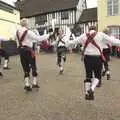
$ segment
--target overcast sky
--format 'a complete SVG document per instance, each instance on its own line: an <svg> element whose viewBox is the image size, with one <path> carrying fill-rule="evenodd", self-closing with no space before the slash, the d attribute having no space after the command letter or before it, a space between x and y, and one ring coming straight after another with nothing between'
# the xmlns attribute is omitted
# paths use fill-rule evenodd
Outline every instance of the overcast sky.
<svg viewBox="0 0 120 120"><path fill-rule="evenodd" d="M97 0L87 0L87 4L88 8L96 7L97 5ZM0 0L8 3L16 2L15 1L17 0Z"/></svg>
<svg viewBox="0 0 120 120"><path fill-rule="evenodd" d="M87 4L88 8L97 7L97 0L87 0Z"/></svg>

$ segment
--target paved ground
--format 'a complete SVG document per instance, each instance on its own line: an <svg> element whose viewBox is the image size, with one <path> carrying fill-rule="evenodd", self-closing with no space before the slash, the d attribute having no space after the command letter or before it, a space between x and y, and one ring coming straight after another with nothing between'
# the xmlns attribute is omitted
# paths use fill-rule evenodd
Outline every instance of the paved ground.
<svg viewBox="0 0 120 120"><path fill-rule="evenodd" d="M39 80L40 86L41 86L39 91L34 90L30 93L26 93L23 89L23 74L22 69L19 62L19 57L12 57L10 61L10 67L13 68L9 71L4 71L4 78L0 78L0 120L120 120L120 59L113 58L111 62L112 76L112 80L108 81L104 78L102 87L96 89L96 96L95 101L85 101L84 98L83 82L84 78L84 71L82 62L80 60L80 56L73 54L68 55L68 60L65 66L65 71L64 75L58 75L58 69L56 66L56 55L52 54L40 54L37 59L38 64Z"/></svg>

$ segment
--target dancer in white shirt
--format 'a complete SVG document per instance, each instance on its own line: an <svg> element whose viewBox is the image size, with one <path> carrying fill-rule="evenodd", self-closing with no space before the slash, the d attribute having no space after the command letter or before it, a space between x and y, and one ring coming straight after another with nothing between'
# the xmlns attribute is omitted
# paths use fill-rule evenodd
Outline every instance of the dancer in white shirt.
<svg viewBox="0 0 120 120"><path fill-rule="evenodd" d="M26 19L22 19L21 22L21 28L17 30L16 35L17 39L17 43L19 48L21 63L24 71L24 77L25 85L24 89L28 91L31 91L32 89L30 83L30 72L32 68L32 71L33 81L32 86L34 88L39 88L38 82L37 79L37 71L36 64L35 51L33 49L33 43L39 41L48 40L46 39L50 36L49 35L45 35L41 36L37 35L32 31L28 29L28 20Z"/></svg>
<svg viewBox="0 0 120 120"><path fill-rule="evenodd" d="M97 85L99 88L101 85L101 76L102 66L103 62L105 59L103 55L102 51L104 47L104 45L111 43L112 44L118 46L120 46L120 40L116 39L114 39L105 34L106 33L100 32L96 32L96 27L92 26L91 26L88 33L85 33L80 36L75 40L73 41L69 41L69 45L72 45L82 43L83 47L84 45L83 52L84 58L84 62L86 73L86 78L84 82L85 84L85 99L88 100L94 100L94 91ZM93 77L94 74L94 79Z"/></svg>

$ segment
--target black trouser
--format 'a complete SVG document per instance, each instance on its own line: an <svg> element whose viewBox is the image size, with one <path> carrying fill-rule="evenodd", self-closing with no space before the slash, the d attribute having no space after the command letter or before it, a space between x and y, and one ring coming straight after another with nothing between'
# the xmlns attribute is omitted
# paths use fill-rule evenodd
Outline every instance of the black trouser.
<svg viewBox="0 0 120 120"><path fill-rule="evenodd" d="M107 71L109 70L109 66L108 62L110 61L110 53L111 53L109 48L105 48L104 50L103 48L103 54L106 60L105 60L103 64L106 72Z"/></svg>
<svg viewBox="0 0 120 120"><path fill-rule="evenodd" d="M25 48L20 48L20 56L21 62L24 72L24 77L29 77L30 75L30 71L32 68L32 76L36 77L37 75L36 61L35 55L33 58L31 51Z"/></svg>
<svg viewBox="0 0 120 120"><path fill-rule="evenodd" d="M91 78L93 78L93 74L95 78L99 79L99 81L101 81L101 77L102 65L102 61L100 57L101 56L95 56L85 55L84 58L84 62L86 74L86 80L84 81L89 82L91 82Z"/></svg>
<svg viewBox="0 0 120 120"><path fill-rule="evenodd" d="M58 47L57 50L57 63L61 68L61 66L62 58L65 63L66 59L66 47Z"/></svg>
<svg viewBox="0 0 120 120"><path fill-rule="evenodd" d="M4 49L0 48L0 66L1 64L1 57L4 57L6 59L4 60L9 60L9 55L8 54Z"/></svg>
<svg viewBox="0 0 120 120"><path fill-rule="evenodd" d="M0 56L5 58L7 61L9 59L9 55L8 54L4 49L0 48Z"/></svg>

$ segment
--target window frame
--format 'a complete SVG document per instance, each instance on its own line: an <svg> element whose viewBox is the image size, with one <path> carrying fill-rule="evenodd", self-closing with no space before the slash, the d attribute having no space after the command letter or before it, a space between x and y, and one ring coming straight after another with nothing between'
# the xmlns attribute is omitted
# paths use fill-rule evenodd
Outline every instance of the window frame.
<svg viewBox="0 0 120 120"><path fill-rule="evenodd" d="M69 19L69 11L62 11L61 14L61 20L65 20Z"/></svg>
<svg viewBox="0 0 120 120"><path fill-rule="evenodd" d="M14 13L14 9L8 5L1 3L0 4L0 10L2 10L6 12L13 13Z"/></svg>
<svg viewBox="0 0 120 120"><path fill-rule="evenodd" d="M120 39L120 26L107 26L110 28L111 34L112 35L117 38Z"/></svg>
<svg viewBox="0 0 120 120"><path fill-rule="evenodd" d="M108 16L115 16L119 14L119 0L107 0L107 12Z"/></svg>

